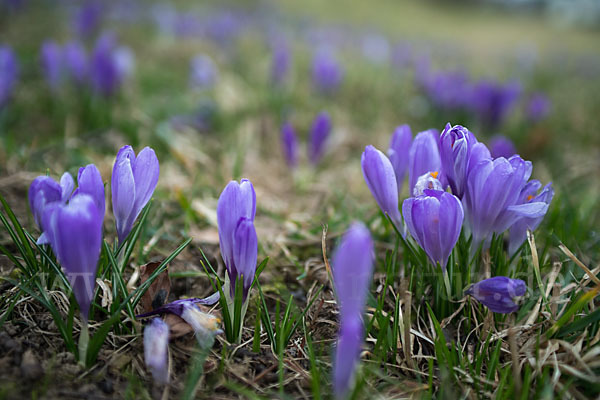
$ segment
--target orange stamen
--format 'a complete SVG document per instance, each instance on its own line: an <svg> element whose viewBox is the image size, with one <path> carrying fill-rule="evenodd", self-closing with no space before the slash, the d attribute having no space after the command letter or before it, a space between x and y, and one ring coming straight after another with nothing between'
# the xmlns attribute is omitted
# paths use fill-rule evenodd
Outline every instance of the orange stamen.
<svg viewBox="0 0 600 400"><path fill-rule="evenodd" d="M438 179L437 178L439 174L439 172L437 171L433 171L435 172L431 172L430 174L434 179Z"/></svg>
<svg viewBox="0 0 600 400"><path fill-rule="evenodd" d="M532 195L528 195L527 197L527 201L529 201L533 199L535 197Z"/></svg>

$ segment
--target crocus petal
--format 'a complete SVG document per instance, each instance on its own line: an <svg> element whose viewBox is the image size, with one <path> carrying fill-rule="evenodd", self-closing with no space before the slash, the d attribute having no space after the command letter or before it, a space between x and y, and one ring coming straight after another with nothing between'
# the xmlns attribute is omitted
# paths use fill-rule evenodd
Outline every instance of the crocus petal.
<svg viewBox="0 0 600 400"><path fill-rule="evenodd" d="M184 303L183 310L181 316L192 328L200 345L205 348L212 346L212 341L215 335L222 333L222 332L219 328L219 319L213 315L200 311L195 305L188 303Z"/></svg>
<svg viewBox="0 0 600 400"><path fill-rule="evenodd" d="M157 158L153 149L146 147L141 151L139 153L132 167L135 184L135 200L132 213L130 216L130 221L132 225L135 220L152 196L158 182L159 176L159 163Z"/></svg>
<svg viewBox="0 0 600 400"><path fill-rule="evenodd" d="M258 244L257 237L253 222L246 218L241 218L233 234L233 261L236 268L237 276L230 276L230 280L232 289L232 293L235 293L235 286L237 277L243 276L243 299L245 300L255 275L257 260L257 254Z"/></svg>
<svg viewBox="0 0 600 400"><path fill-rule="evenodd" d="M293 168L297 165L298 153L298 143L296 135L293 127L291 123L287 122L281 127L281 138L283 154L288 166Z"/></svg>
<svg viewBox="0 0 600 400"><path fill-rule="evenodd" d="M308 148L308 154L310 162L314 165L318 164L325 152L328 139L332 128L331 119L327 112L323 111L316 116L311 127Z"/></svg>
<svg viewBox="0 0 600 400"><path fill-rule="evenodd" d="M79 193L89 194L93 198L95 203L98 208L100 215L105 215L105 197L104 184L98 168L94 164L90 164L85 167L80 168L78 175L78 188L74 194L74 196Z"/></svg>
<svg viewBox="0 0 600 400"><path fill-rule="evenodd" d="M66 202L71 196L73 192L75 185L73 178L70 173L66 172L61 176L60 182L61 192L61 200L62 202Z"/></svg>
<svg viewBox="0 0 600 400"><path fill-rule="evenodd" d="M28 194L29 205L34 217L35 221L39 228L43 231L43 216L46 205L61 200L62 193L62 189L58 183L48 176L39 176L31 183Z"/></svg>
<svg viewBox="0 0 600 400"><path fill-rule="evenodd" d="M130 215L133 212L136 194L134 177L130 158L121 158L117 157L113 170L111 181L113 212L115 218L118 237L121 243L127 237L132 227Z"/></svg>
<svg viewBox="0 0 600 400"><path fill-rule="evenodd" d="M409 126L405 124L396 128L390 142L390 147L388 150L388 156L393 167L395 173L398 190L400 193L409 164L409 155L412 142L412 132Z"/></svg>
<svg viewBox="0 0 600 400"><path fill-rule="evenodd" d="M515 298L523 296L526 292L526 285L522 280L509 278L502 276L498 276L492 278L486 279L473 285L464 292L472 296L487 307L492 311L498 313L509 313L518 310L518 305L514 302Z"/></svg>
<svg viewBox="0 0 600 400"><path fill-rule="evenodd" d="M169 326L160 318L153 318L151 322L145 327L143 337L145 363L150 370L155 380L160 383L165 384L169 382L168 363Z"/></svg>
<svg viewBox="0 0 600 400"><path fill-rule="evenodd" d="M440 177L442 167L438 144L437 130L430 130L418 133L414 139L409 154L409 191L411 194L419 177L428 172L440 172Z"/></svg>
<svg viewBox="0 0 600 400"><path fill-rule="evenodd" d="M333 386L335 395L337 399L346 399L349 391L353 383L353 378L356 368L356 364L360 357L361 348L364 338L364 331L363 324L360 318L360 317L347 318L341 321L339 335L335 351L335 359L333 367Z"/></svg>

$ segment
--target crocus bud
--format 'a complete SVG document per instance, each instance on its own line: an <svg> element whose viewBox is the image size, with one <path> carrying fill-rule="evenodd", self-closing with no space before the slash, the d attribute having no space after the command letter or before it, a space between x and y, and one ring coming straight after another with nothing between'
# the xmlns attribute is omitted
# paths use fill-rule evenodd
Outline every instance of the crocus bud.
<svg viewBox="0 0 600 400"><path fill-rule="evenodd" d="M364 178L372 194L380 208L384 213L390 217L397 229L401 229L402 225L402 221L398 207L398 191L394 169L389 159L380 151L370 145L365 148L361 158L361 166Z"/></svg>
<svg viewBox="0 0 600 400"><path fill-rule="evenodd" d="M102 2L92 0L88 0L82 4L73 17L72 21L73 27L78 35L82 37L89 37L98 30L101 24L104 11Z"/></svg>
<svg viewBox="0 0 600 400"><path fill-rule="evenodd" d="M155 380L161 384L165 384L169 382L168 360L169 327L161 318L153 318L150 323L146 325L143 336L144 350L144 357L146 365L150 370Z"/></svg>
<svg viewBox="0 0 600 400"><path fill-rule="evenodd" d="M415 197L423 195L425 190L428 189L432 190L443 191L443 187L441 183L437 178L440 174L437 172L428 172L419 177L413 191L412 195Z"/></svg>
<svg viewBox="0 0 600 400"><path fill-rule="evenodd" d="M500 135L496 135L491 139L490 144L490 152L492 158L498 158L500 157L509 158L514 155L517 154L516 149L512 141L504 136Z"/></svg>
<svg viewBox="0 0 600 400"><path fill-rule="evenodd" d="M97 41L91 56L89 73L93 90L97 93L105 97L109 97L115 94L121 86L124 80L126 71L122 67L122 63L119 62L117 49L118 49L116 40L114 36L110 34L103 34Z"/></svg>
<svg viewBox="0 0 600 400"><path fill-rule="evenodd" d="M281 129L281 138L283 154L286 161L289 167L293 168L297 165L298 157L298 143L296 135L293 127L290 122L285 122Z"/></svg>
<svg viewBox="0 0 600 400"><path fill-rule="evenodd" d="M459 237L464 217L464 213L460 200L455 196L447 192L425 189L424 195L406 199L402 206L402 213L410 234L425 251L434 265L439 263L442 268L446 268L447 261Z"/></svg>
<svg viewBox="0 0 600 400"><path fill-rule="evenodd" d="M428 172L436 172L441 173L442 168L438 144L438 134L436 130L431 129L426 131L418 133L414 139L409 154L409 165L408 169L409 175L409 192L412 193L419 177Z"/></svg>
<svg viewBox="0 0 600 400"><path fill-rule="evenodd" d="M332 259L333 276L340 312L340 327L335 354L335 359L333 369L333 380L334 392L337 398L344 399L353 384L353 377L357 362L359 361L361 348L364 338L364 329L362 319L367 294L372 277L374 252L372 240L368 230L362 223L354 223L344 235Z"/></svg>
<svg viewBox="0 0 600 400"><path fill-rule="evenodd" d="M509 253L510 255L514 254L525 240L528 230L534 231L541 223L546 213L545 211L544 213L535 217L529 217L525 216L517 220L509 229ZM540 202L549 205L554 195L554 191L552 187L552 183L548 183L539 194L536 194L541 185L540 181L532 180L523 188L519 197L518 204L524 204Z"/></svg>
<svg viewBox="0 0 600 400"><path fill-rule="evenodd" d="M288 45L283 39L278 39L272 46L271 75L272 82L276 85L282 85L289 73L292 55Z"/></svg>
<svg viewBox="0 0 600 400"><path fill-rule="evenodd" d="M531 162L525 161L520 156L514 156L507 160L502 157L492 160L488 159L480 161L469 173L466 192L464 202L467 213L469 225L473 236L473 243L476 247L485 240L485 246L489 245L492 233L501 234L521 218L538 218L546 213L548 205L541 201L522 204L518 204L521 193L531 174L532 168Z"/></svg>
<svg viewBox="0 0 600 400"><path fill-rule="evenodd" d="M332 126L330 117L327 112L323 111L316 116L311 127L308 147L309 159L313 165L318 164L325 152L326 148L327 140L330 134Z"/></svg>
<svg viewBox="0 0 600 400"><path fill-rule="evenodd" d="M443 172L454 195L462 199L465 190L471 149L477 141L474 135L466 128L460 125L452 126L448 123L440 136L440 155Z"/></svg>
<svg viewBox="0 0 600 400"><path fill-rule="evenodd" d="M80 167L78 174L78 187L73 195L80 193L86 193L92 197L101 215L104 216L105 212L105 197L104 184L98 168L94 164L90 164L85 167Z"/></svg>
<svg viewBox="0 0 600 400"><path fill-rule="evenodd" d="M146 147L136 156L131 146L126 146L121 148L118 153L114 165L111 180L113 211L115 218L118 237L120 242L124 240L131 230L135 221L140 213L152 196L157 184L159 176L159 163L153 149Z"/></svg>
<svg viewBox="0 0 600 400"><path fill-rule="evenodd" d="M536 93L532 95L527 104L526 113L528 119L533 122L538 122L542 120L548 116L550 112L551 108L551 104L549 99L545 95L541 93Z"/></svg>
<svg viewBox="0 0 600 400"><path fill-rule="evenodd" d="M329 94L338 90L343 78L343 69L329 49L320 49L315 52L312 63L312 76L313 86L321 93Z"/></svg>
<svg viewBox="0 0 600 400"><path fill-rule="evenodd" d="M190 86L201 89L211 89L215 84L218 77L218 70L216 65L212 59L208 56L203 54L198 54L190 61Z"/></svg>
<svg viewBox="0 0 600 400"><path fill-rule="evenodd" d="M395 173L398 191L400 192L408 169L409 161L409 155L412 142L412 132L409 126L405 124L397 127L392 136L387 154L391 162Z"/></svg>
<svg viewBox="0 0 600 400"><path fill-rule="evenodd" d="M243 178L239 184L235 181L231 181L225 188L219 198L217 206L217 216L221 254L225 263L230 284L231 296L235 295L235 286L239 277L243 276L243 290L245 300L253 280L256 266L257 248L257 239L253 223L256 211L256 196L251 182Z"/></svg>
<svg viewBox="0 0 600 400"><path fill-rule="evenodd" d="M69 77L75 84L80 85L84 83L88 73L88 61L85 48L80 44L82 43L72 41L66 44L63 49L64 57L64 66Z"/></svg>
<svg viewBox="0 0 600 400"><path fill-rule="evenodd" d="M103 219L93 198L87 194L82 193L72 197L66 205L56 202L49 204L44 212L43 219L43 225L50 244L70 282L75 297L78 303L82 317L87 321L90 307L93 298L98 261L102 242L102 229Z"/></svg>
<svg viewBox="0 0 600 400"><path fill-rule="evenodd" d="M7 103L13 92L14 87L18 77L18 68L15 55L11 48L7 46L0 46L0 109Z"/></svg>
<svg viewBox="0 0 600 400"><path fill-rule="evenodd" d="M45 41L41 48L40 55L44 76L49 87L54 91L58 90L61 84L63 76L63 56L61 47L55 41Z"/></svg>
<svg viewBox="0 0 600 400"><path fill-rule="evenodd" d="M515 299L522 296L526 293L526 285L524 281L517 279L513 279L502 276L497 276L478 282L467 289L465 293L473 297L492 311L498 313L511 313L518 309Z"/></svg>
<svg viewBox="0 0 600 400"><path fill-rule="evenodd" d="M493 129L498 127L504 120L520 96L521 90L521 85L517 82L509 82L505 84L488 80L481 80L475 84L472 90L472 97L470 103L471 108L475 111L482 121L489 128Z"/></svg>

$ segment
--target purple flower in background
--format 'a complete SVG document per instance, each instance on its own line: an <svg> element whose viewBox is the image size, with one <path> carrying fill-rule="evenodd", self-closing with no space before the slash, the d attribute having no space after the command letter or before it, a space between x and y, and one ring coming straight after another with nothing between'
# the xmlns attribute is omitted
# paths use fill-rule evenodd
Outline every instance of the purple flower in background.
<svg viewBox="0 0 600 400"><path fill-rule="evenodd" d="M90 37L93 33L97 32L101 24L104 10L101 1L86 0L76 12L73 18L73 27L78 35L85 38Z"/></svg>
<svg viewBox="0 0 600 400"><path fill-rule="evenodd" d="M243 299L246 299L255 274L257 257L257 249L258 243L255 229L253 224L256 211L256 195L251 182L243 178L240 183L232 181L226 186L219 198L217 206L217 216L221 254L224 260L230 285L230 294L233 299L238 279L243 276Z"/></svg>
<svg viewBox="0 0 600 400"><path fill-rule="evenodd" d="M452 126L448 123L440 136L440 153L442 169L445 177L451 189L453 194L462 199L464 195L468 173L473 166L483 159L491 158L489 152L486 146L478 142L473 134L466 128L460 125Z"/></svg>
<svg viewBox="0 0 600 400"><path fill-rule="evenodd" d="M215 84L218 77L218 71L215 63L209 56L202 54L198 54L190 61L190 84L194 87L201 89L211 89Z"/></svg>
<svg viewBox="0 0 600 400"><path fill-rule="evenodd" d="M65 45L63 50L64 62L64 67L70 79L72 79L76 84L81 85L84 83L87 76L88 63L86 50L80 42L71 41Z"/></svg>
<svg viewBox="0 0 600 400"><path fill-rule="evenodd" d="M45 79L50 88L54 91L58 90L63 80L63 52L60 46L55 41L47 41L43 43L40 52L40 57Z"/></svg>
<svg viewBox="0 0 600 400"><path fill-rule="evenodd" d="M465 291L466 294L470 295L487 307L493 312L500 313L510 313L518 310L518 306L515 302L515 298L522 297L526 292L526 285L524 281L517 279L513 279L502 276L497 276L479 282L474 284Z"/></svg>
<svg viewBox="0 0 600 400"><path fill-rule="evenodd" d="M532 95L527 104L526 112L528 119L534 122L538 122L546 118L549 114L551 109L551 105L550 101L544 94L540 93L536 93Z"/></svg>
<svg viewBox="0 0 600 400"><path fill-rule="evenodd" d="M153 149L146 147L136 156L131 146L123 146L118 153L113 168L111 183L113 211L115 218L119 242L123 241L131 230L135 221L142 210L152 196L157 184L159 176L159 163Z"/></svg>
<svg viewBox="0 0 600 400"><path fill-rule="evenodd" d="M393 66L396 68L401 69L405 68L409 66L412 60L413 54L411 44L403 42L395 45L392 51L392 55L391 57Z"/></svg>
<svg viewBox="0 0 600 400"><path fill-rule="evenodd" d="M441 173L442 166L438 144L438 131L431 129L417 134L413 141L409 154L409 165L408 169L409 175L409 192L412 193L419 177L427 173L434 172Z"/></svg>
<svg viewBox="0 0 600 400"><path fill-rule="evenodd" d="M398 192L401 191L409 163L409 155L412 142L412 131L408 125L404 124L396 128L393 134L390 142L390 146L387 153L394 170L396 179Z"/></svg>
<svg viewBox="0 0 600 400"><path fill-rule="evenodd" d="M500 157L509 158L518 153L517 152L515 147L511 140L504 136L500 135L496 135L491 139L490 144L490 149L491 157L495 159Z"/></svg>
<svg viewBox="0 0 600 400"><path fill-rule="evenodd" d="M97 167L93 164L90 164L85 167L81 167L78 172L78 177L77 179L78 187L73 194L74 196L80 193L84 193L90 195L98 208L100 215L104 216L105 212L105 197L104 184L100 173Z"/></svg>
<svg viewBox="0 0 600 400"><path fill-rule="evenodd" d="M18 76L18 70L17 61L14 53L10 47L6 46L0 46L0 109L7 103L13 92Z"/></svg>
<svg viewBox="0 0 600 400"><path fill-rule="evenodd" d="M333 385L336 398L345 398L353 383L353 377L357 362L359 361L361 348L364 338L364 329L362 319L367 294L372 277L374 256L373 245L369 231L362 223L353 223L343 237L332 259L333 276L337 298L340 309L340 325L333 368Z"/></svg>
<svg viewBox="0 0 600 400"><path fill-rule="evenodd" d="M507 160L502 157L493 160L489 159L480 161L470 172L468 177L466 194L464 198L466 213L473 238L473 243L475 247L484 241L487 247L493 233L501 234L507 229L522 218L538 218L546 213L548 206L545 202L541 201L519 204L521 193L531 175L532 167L531 162L525 161L520 156L514 156Z"/></svg>
<svg viewBox="0 0 600 400"><path fill-rule="evenodd" d="M105 97L109 97L115 94L122 84L127 74L126 65L122 57L119 56L118 48L115 37L111 34L103 34L97 41L91 57L89 70L92 88L98 93Z"/></svg>
<svg viewBox="0 0 600 400"><path fill-rule="evenodd" d="M343 78L343 69L329 49L319 49L314 53L312 64L312 79L314 87L321 93L334 93L339 87Z"/></svg>
<svg viewBox="0 0 600 400"><path fill-rule="evenodd" d="M418 82L423 88L429 98L436 106L444 109L453 110L463 107L468 100L466 93L468 94L469 84L465 70L428 72L426 68L424 71L420 71L417 76Z"/></svg>
<svg viewBox="0 0 600 400"><path fill-rule="evenodd" d="M288 166L293 168L297 165L298 157L298 143L296 135L293 127L290 122L285 122L281 129L281 138L283 154Z"/></svg>
<svg viewBox="0 0 600 400"><path fill-rule="evenodd" d="M464 217L463 208L459 199L452 194L442 191L425 189L424 195L405 199L402 206L402 214L411 235L425 251L434 265L438 263L445 270L448 259L459 237Z"/></svg>
<svg viewBox="0 0 600 400"><path fill-rule="evenodd" d="M365 148L361 158L361 166L364 178L372 194L383 213L389 216L398 230L402 230L402 221L398 206L398 190L394 170L391 162L384 154L370 145Z"/></svg>
<svg viewBox="0 0 600 400"><path fill-rule="evenodd" d="M517 82L511 82L504 84L489 80L482 80L475 84L472 90L471 104L470 105L473 111L477 113L479 118L486 124L488 128L497 128L504 120L516 102L519 98L521 91L521 85Z"/></svg>
<svg viewBox="0 0 600 400"><path fill-rule="evenodd" d="M515 253L526 239L527 231L528 230L534 231L539 226L543 219L546 212L535 217L524 217L516 221L509 229L509 254L511 255ZM541 186L540 182L536 180L529 181L522 190L517 203L520 204L534 203L541 202L549 205L554 195L554 191L552 187L552 183L548 183L538 195L537 192Z"/></svg>
<svg viewBox="0 0 600 400"><path fill-rule="evenodd" d="M82 316L87 322L94 291L97 267L102 241L102 231L103 217L100 213L92 197L86 194L80 194L72 197L66 205L59 202L50 203L44 211L43 224L48 240L70 282L75 297L79 305Z"/></svg>
<svg viewBox="0 0 600 400"><path fill-rule="evenodd" d="M308 148L309 159L313 165L318 164L325 152L327 140L330 134L332 126L330 117L328 113L322 110L315 118L311 127Z"/></svg>
<svg viewBox="0 0 600 400"><path fill-rule="evenodd" d="M143 336L144 352L144 356L145 362L152 374L154 379L161 384L165 384L169 382L168 360L169 327L161 318L153 318L150 323L146 325Z"/></svg>
<svg viewBox="0 0 600 400"><path fill-rule="evenodd" d="M62 176L59 183L47 176L39 176L33 180L30 186L28 194L29 205L36 223L42 234L37 244L46 244L47 242L44 238L43 216L47 205L55 202L59 202L65 204L73 192L74 186L74 182L72 176L66 171Z"/></svg>
<svg viewBox="0 0 600 400"><path fill-rule="evenodd" d="M292 55L288 43L281 39L275 41L272 46L271 75L272 82L276 85L280 85L284 83L289 73Z"/></svg>
<svg viewBox="0 0 600 400"><path fill-rule="evenodd" d="M389 62L391 53L392 53L390 44L386 37L380 34L373 33L363 36L361 46L362 54L366 59L374 64L384 64Z"/></svg>

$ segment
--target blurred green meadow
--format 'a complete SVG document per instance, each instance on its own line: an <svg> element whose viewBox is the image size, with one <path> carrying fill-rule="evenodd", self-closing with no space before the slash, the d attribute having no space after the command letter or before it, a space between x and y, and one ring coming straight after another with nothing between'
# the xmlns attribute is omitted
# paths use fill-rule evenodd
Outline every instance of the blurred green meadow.
<svg viewBox="0 0 600 400"><path fill-rule="evenodd" d="M331 398L331 355L337 332L338 312L327 262L339 238L353 220L364 221L376 242L376 270L367 301L367 334L352 398L596 398L600 393L600 319L597 276L600 271L600 45L600 21L592 25L562 20L560 13L547 12L549 1L508 8L500 2L396 1L352 1L150 2L129 0L101 2L99 22L77 29L78 13L89 2L0 1L0 47L9 45L17 58L18 72L11 95L0 106L0 193L26 232L38 232L27 202L27 190L35 176L47 174L56 179L66 170L76 177L79 166L96 163L109 192L111 170L118 150L129 143L137 151L152 146L160 162L159 183L122 276L129 292L139 285L140 265L169 257L188 237L192 239L169 265L171 299L208 296L214 291L206 269L208 263L223 277L216 220L217 198L229 180L250 179L256 189L259 260L269 260L252 295L240 345L232 345L220 335L209 353L200 358L191 334L171 341L171 383L165 387L155 383L143 363L142 323L121 310L123 320L110 329L94 363L82 368L67 350L54 321L22 279L24 275L8 255L0 258L0 398ZM513 260L506 255L502 238L495 238L489 252L469 266L468 248L456 252L457 281L452 283L452 299L443 298L441 275L417 268L372 197L360 171L360 154L369 143L384 151L396 126L409 123L414 134L432 128L442 131L446 123L465 125L486 145L498 134L512 140L519 155L533 163L533 178L552 183L556 194L540 227ZM119 57L123 78L111 95L102 95L94 84L79 84L62 75L52 88L39 51L44 41L79 42L92 60L99 39L109 31L124 50ZM520 92L498 123L488 123L469 106L456 106L438 86L425 88L420 75L459 71L469 86L485 79L502 85L517 81ZM518 312L507 316L492 313L462 293L471 280L471 268L483 277L490 268L525 279L529 288ZM311 165L306 148L314 117L323 110L330 115L333 129L319 164ZM332 52L343 72L339 86L327 92L314 83L314 57L322 49ZM300 141L298 166L290 168L282 152L281 126L291 121ZM289 51L289 65L281 82L273 80L274 49L282 40ZM197 55L209 56L214 68L206 82L194 83L190 62ZM541 93L550 105L542 117L532 116L528 107L533 95ZM9 229L1 228L0 245L20 261L21 256ZM104 223L105 239L115 240L114 217L108 211ZM33 375L26 361L32 357L43 369ZM267 324L277 331L289 329L289 337L271 336ZM57 301L59 314L67 317L70 308ZM111 315L97 311L98 325ZM411 194L405 186L401 200ZM97 294L96 309L104 298ZM209 311L222 316L218 307Z"/></svg>

